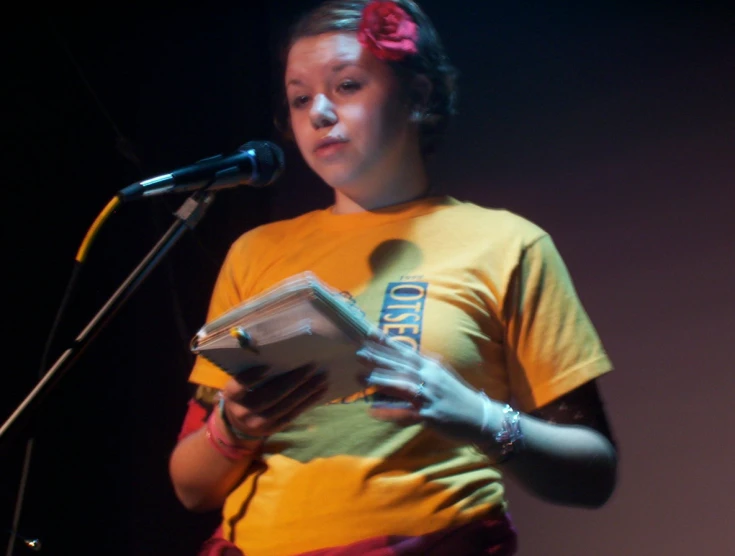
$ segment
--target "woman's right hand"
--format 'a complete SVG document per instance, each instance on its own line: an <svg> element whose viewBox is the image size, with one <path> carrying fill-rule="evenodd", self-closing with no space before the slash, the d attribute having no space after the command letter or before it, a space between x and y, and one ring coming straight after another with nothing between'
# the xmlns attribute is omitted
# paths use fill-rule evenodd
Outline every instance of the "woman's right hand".
<svg viewBox="0 0 735 556"><path fill-rule="evenodd" d="M214 424L222 434L226 434L229 443L255 451L266 437L279 431L300 414L318 402L327 390L326 373L317 371L312 365L284 373L263 381L269 369L252 369L236 378L230 379L221 391L223 414L229 423L223 423L216 406L214 416ZM193 511L208 511L222 506L230 492L242 481L244 471L251 461L250 457L231 459L213 449L207 426L182 439L173 450L169 466L171 479L177 496L184 506ZM239 438L231 431L238 431L244 438Z"/></svg>
<svg viewBox="0 0 735 556"><path fill-rule="evenodd" d="M299 415L317 403L327 391L326 373L318 370L316 366L308 365L276 376L265 381L261 379L268 374L268 368L255 368L230 379L221 391L224 415L230 426L239 438L254 437L253 440L264 438L279 431Z"/></svg>

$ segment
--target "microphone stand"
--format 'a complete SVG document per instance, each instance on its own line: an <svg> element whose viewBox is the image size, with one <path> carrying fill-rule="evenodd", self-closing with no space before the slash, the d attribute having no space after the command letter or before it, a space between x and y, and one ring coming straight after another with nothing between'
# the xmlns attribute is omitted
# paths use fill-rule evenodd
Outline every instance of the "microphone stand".
<svg viewBox="0 0 735 556"><path fill-rule="evenodd" d="M193 193L174 213L177 219L169 228L146 256L130 274L72 343L45 373L37 384L0 428L0 442L4 439L7 433L16 426L21 417L25 417L31 410L36 408L42 397L46 395L84 351L91 341L111 319L165 255L178 241L187 229L193 229L198 223L213 200L215 194L207 190L209 185ZM13 537L17 536L13 530ZM10 547L14 541L12 537Z"/></svg>

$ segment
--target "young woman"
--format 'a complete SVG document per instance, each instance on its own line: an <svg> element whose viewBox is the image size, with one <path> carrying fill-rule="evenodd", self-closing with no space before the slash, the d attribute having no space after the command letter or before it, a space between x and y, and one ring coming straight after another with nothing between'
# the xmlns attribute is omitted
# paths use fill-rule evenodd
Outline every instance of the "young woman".
<svg viewBox="0 0 735 556"><path fill-rule="evenodd" d="M520 216L432 194L424 163L453 112L455 73L427 16L411 0L373 1L328 1L305 15L295 27L286 50L285 84L288 128L306 162L334 192L333 206L248 231L231 246L213 291L209 320L290 276L308 270L338 290L348 292L383 333L359 349L367 388L339 401L325 398L327 376L312 367L298 369L256 386L257 372L235 379L200 358L189 379L198 387L169 464L176 495L186 507L199 512L222 507L222 527L201 551L207 554L285 555L304 554L513 554L517 536L509 520L503 484L509 475L542 498L555 503L593 507L606 503L615 486L616 452L594 380L612 368L549 234Z"/></svg>

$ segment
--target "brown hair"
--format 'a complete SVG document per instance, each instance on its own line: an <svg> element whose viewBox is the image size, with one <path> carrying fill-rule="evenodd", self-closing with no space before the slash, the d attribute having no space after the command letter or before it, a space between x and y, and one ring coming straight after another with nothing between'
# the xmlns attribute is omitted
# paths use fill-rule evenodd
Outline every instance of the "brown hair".
<svg viewBox="0 0 735 556"><path fill-rule="evenodd" d="M409 94L417 76L422 75L430 80L431 92L419 122L419 126L422 153L426 155L433 152L444 133L452 115L456 114L457 80L457 71L450 62L439 37L431 21L413 0L393 0L408 13L419 28L418 53L397 62L387 62L394 70ZM301 16L290 29L280 53L280 61L284 69L290 49L298 39L333 32L357 32L363 9L372 0L327 0ZM287 103L281 78L281 101L276 109L276 125L287 137L291 137Z"/></svg>

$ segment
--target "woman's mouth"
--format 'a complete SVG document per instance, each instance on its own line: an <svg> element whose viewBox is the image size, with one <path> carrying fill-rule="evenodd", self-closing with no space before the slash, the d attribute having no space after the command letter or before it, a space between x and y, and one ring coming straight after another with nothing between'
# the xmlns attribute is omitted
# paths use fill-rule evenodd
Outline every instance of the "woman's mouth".
<svg viewBox="0 0 735 556"><path fill-rule="evenodd" d="M329 157L341 151L346 147L347 141L340 138L326 138L319 142L314 150L314 154L318 157L323 158Z"/></svg>

